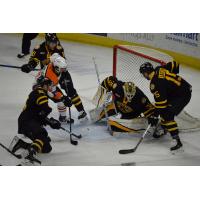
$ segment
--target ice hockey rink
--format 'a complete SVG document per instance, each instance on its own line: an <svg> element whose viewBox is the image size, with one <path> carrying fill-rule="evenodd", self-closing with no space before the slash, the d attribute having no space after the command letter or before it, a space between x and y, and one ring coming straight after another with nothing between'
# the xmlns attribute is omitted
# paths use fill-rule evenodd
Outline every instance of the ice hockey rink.
<svg viewBox="0 0 200 200"><path fill-rule="evenodd" d="M120 134L116 136L111 136L108 132L105 123L93 124L87 123L82 125L76 120L72 128L74 133L80 133L83 137L77 146L70 145L69 136L63 131L54 130L47 128L52 139L52 145L53 149L50 154L40 155L37 157L42 161L42 165L58 165L95 166L99 165L108 166L117 166L127 162L133 165L200 165L200 131L181 133L180 136L183 142L184 147L184 151L172 156L169 150L171 143L171 137L168 135L158 140L153 139L149 136L146 137L141 145L135 153L125 155L121 155L117 152L121 149L132 148L137 142L140 136L139 134L134 134L130 135L124 134ZM112 74L112 49L103 47L86 45L73 42L60 41L64 48L66 56L69 61L69 69L76 89L81 97L87 112L95 106L90 101L97 90L98 84L92 57L95 57L99 69L101 81L107 76ZM17 120L20 113L30 92L34 78L34 71L27 75L18 69L6 68L0 67L0 89L1 93L0 100L0 140L4 145L8 146L12 139L17 133ZM27 62L28 58L19 60L16 56L20 51L21 47L21 36L14 34L0 34L0 64L20 66ZM186 108L186 111L194 117L200 118L200 89L199 82L200 72L185 66L182 66L180 74L193 86L193 92L191 101ZM0 165L15 165L20 162L0 147ZM55 104L50 103L54 109L51 115L57 118L58 114ZM32 48L41 42L43 38L37 38L32 43ZM72 115L75 120L77 117L77 111L72 106Z"/></svg>

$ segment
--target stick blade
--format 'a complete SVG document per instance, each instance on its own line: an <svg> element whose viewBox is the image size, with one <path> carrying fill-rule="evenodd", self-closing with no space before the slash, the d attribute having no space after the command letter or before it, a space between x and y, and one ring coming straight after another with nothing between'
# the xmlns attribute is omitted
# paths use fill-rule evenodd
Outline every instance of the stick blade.
<svg viewBox="0 0 200 200"><path fill-rule="evenodd" d="M119 150L119 154L127 154L135 152L135 148L133 149L127 149Z"/></svg>
<svg viewBox="0 0 200 200"><path fill-rule="evenodd" d="M80 135L77 135L77 138L81 139L82 137L81 133Z"/></svg>
<svg viewBox="0 0 200 200"><path fill-rule="evenodd" d="M73 140L72 142L71 140L71 144L76 145L78 145L78 142Z"/></svg>

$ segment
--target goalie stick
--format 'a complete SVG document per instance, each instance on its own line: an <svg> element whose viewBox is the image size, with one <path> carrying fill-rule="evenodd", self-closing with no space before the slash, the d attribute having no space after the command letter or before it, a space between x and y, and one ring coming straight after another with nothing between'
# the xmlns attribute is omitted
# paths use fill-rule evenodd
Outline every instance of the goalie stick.
<svg viewBox="0 0 200 200"><path fill-rule="evenodd" d="M95 68L95 71L97 76L99 87L101 84L99 74L98 67L96 63L95 57L92 57ZM108 130L112 136L112 131L110 126L108 122L108 115L106 110L106 106L104 102L103 108L104 110L107 123Z"/></svg>
<svg viewBox="0 0 200 200"><path fill-rule="evenodd" d="M141 143L148 132L151 126L152 125L148 125L147 129L145 131L140 139L134 148L130 149L127 149L119 150L119 154L127 154L135 152L140 144ZM157 131L157 125L154 131L154 132Z"/></svg>

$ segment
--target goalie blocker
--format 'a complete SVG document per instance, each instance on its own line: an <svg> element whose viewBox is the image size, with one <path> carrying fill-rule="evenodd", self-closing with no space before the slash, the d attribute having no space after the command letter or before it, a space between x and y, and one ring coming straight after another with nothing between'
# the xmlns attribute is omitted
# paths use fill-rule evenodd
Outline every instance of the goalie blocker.
<svg viewBox="0 0 200 200"><path fill-rule="evenodd" d="M111 76L104 79L99 88L93 99L93 103L98 107L90 111L90 117L93 122L97 122L105 118L105 110L109 118L108 122L112 130L112 131L123 132L132 132L141 130L145 129L148 123L155 127L158 121L158 117L154 114L155 108L150 102L146 95L137 87L131 82L123 82L112 76ZM118 116L114 117L109 117L114 115L119 114ZM109 93L112 92L112 95ZM103 107L106 106L106 109Z"/></svg>

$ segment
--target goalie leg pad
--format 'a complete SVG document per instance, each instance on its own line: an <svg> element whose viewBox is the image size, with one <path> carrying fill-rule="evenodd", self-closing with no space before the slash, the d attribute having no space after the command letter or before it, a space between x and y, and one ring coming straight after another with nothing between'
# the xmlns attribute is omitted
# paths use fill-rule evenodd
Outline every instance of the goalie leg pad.
<svg viewBox="0 0 200 200"><path fill-rule="evenodd" d="M145 130L148 123L146 119L144 118L137 118L128 120L124 119L120 119L116 117L109 117L109 118L108 122L110 126L112 131L117 132L136 132L140 131Z"/></svg>
<svg viewBox="0 0 200 200"><path fill-rule="evenodd" d="M105 118L105 109L106 109L106 111L109 117L110 116L117 114L116 112L114 103L109 103L111 104L107 105L108 106L104 109L104 106L99 107L89 111L91 121L94 122L100 121L101 120Z"/></svg>

